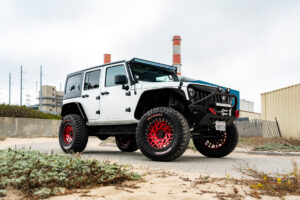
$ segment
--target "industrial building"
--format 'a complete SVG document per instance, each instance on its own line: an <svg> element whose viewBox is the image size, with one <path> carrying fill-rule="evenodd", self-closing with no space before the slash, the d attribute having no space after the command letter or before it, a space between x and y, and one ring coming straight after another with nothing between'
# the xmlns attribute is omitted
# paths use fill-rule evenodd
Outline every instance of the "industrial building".
<svg viewBox="0 0 300 200"><path fill-rule="evenodd" d="M239 112L240 116L239 118L240 120L247 119L261 119L261 114L259 113L254 112L254 102L246 100L247 99L240 99L240 114Z"/></svg>
<svg viewBox="0 0 300 200"><path fill-rule="evenodd" d="M290 86L261 94L261 102L262 120L277 121L279 129L281 133L282 137L290 138L288 137L300 138L300 84Z"/></svg>
<svg viewBox="0 0 300 200"><path fill-rule="evenodd" d="M57 114L61 113L62 104L64 92L57 91L55 86L51 86L45 85L43 86L42 87L42 95L41 99L40 96L38 97L39 101L39 107L38 109L45 112L53 113ZM40 105L42 105L42 108L40 108Z"/></svg>
<svg viewBox="0 0 300 200"><path fill-rule="evenodd" d="M254 102L246 100L247 99L240 99L240 110L251 112L254 112Z"/></svg>

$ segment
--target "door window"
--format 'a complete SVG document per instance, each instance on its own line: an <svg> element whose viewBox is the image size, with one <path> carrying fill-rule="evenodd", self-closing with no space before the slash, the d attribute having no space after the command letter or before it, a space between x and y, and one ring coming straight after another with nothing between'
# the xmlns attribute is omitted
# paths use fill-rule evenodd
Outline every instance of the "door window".
<svg viewBox="0 0 300 200"><path fill-rule="evenodd" d="M117 85L115 83L115 76L118 75L126 75L126 73L124 65L118 65L120 66L115 66L107 68L106 71L106 75L105 86L108 87Z"/></svg>
<svg viewBox="0 0 300 200"><path fill-rule="evenodd" d="M84 90L87 90L99 88L100 76L100 70L94 70L96 71L87 72L85 76L84 86Z"/></svg>

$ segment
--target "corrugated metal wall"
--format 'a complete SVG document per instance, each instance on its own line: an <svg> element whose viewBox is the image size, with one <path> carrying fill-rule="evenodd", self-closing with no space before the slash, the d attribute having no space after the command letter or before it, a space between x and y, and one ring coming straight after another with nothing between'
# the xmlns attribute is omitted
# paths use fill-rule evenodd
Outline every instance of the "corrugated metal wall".
<svg viewBox="0 0 300 200"><path fill-rule="evenodd" d="M300 84L292 86L265 93L261 94L262 105L261 110L262 108L262 116L261 114L263 120L269 120L274 121L276 116L278 121L281 132L283 137L294 137L300 138Z"/></svg>

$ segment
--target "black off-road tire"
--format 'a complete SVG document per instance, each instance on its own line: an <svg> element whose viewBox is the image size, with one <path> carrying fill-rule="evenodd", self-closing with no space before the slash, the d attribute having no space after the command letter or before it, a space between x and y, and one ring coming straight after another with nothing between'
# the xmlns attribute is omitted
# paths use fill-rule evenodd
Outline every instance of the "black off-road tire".
<svg viewBox="0 0 300 200"><path fill-rule="evenodd" d="M224 157L231 153L235 148L237 145L239 136L236 128L235 125L233 125L231 126L226 127L226 131L227 137L224 144L218 148L215 148L215 149L207 147L208 146L204 144L207 142L207 139L197 138L193 138L193 141L194 145L198 151L202 154L207 157L211 157L218 158Z"/></svg>
<svg viewBox="0 0 300 200"><path fill-rule="evenodd" d="M137 144L136 141L135 134L129 134L127 135L116 135L115 138L117 146L122 152L133 152L137 150L138 150Z"/></svg>
<svg viewBox="0 0 300 200"><path fill-rule="evenodd" d="M59 142L62 150L67 153L80 152L82 152L86 147L88 140L88 131L84 121L81 116L75 114L71 114L64 117L61 123L59 133ZM72 130L72 132L71 132L73 136L72 141L68 144L65 142L64 137L64 130L65 130L67 126L71 126Z"/></svg>
<svg viewBox="0 0 300 200"><path fill-rule="evenodd" d="M165 107L158 107L150 110L142 116L136 130L136 139L137 145L140 150L144 155L152 160L157 161L171 161L179 157L184 153L188 146L190 139L190 130L189 125L187 121L183 115L177 111L171 108ZM156 148L151 143L148 138L149 134L149 127L152 127L152 124L156 122L158 123L165 122L171 128L167 130L172 130L172 138L166 146L160 149ZM164 135L166 133L161 131L156 131L156 134L160 134Z"/></svg>

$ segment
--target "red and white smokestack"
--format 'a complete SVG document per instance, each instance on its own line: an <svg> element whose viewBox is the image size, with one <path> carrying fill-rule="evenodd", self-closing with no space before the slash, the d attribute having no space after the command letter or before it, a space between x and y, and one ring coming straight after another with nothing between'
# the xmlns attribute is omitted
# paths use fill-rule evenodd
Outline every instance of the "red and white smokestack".
<svg viewBox="0 0 300 200"><path fill-rule="evenodd" d="M181 75L181 65L182 67L181 62L181 37L179 35L175 35L174 37L173 35L173 66L176 66L177 68L177 74L180 75Z"/></svg>
<svg viewBox="0 0 300 200"><path fill-rule="evenodd" d="M111 61L111 54L104 54L104 64L110 63Z"/></svg>

